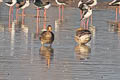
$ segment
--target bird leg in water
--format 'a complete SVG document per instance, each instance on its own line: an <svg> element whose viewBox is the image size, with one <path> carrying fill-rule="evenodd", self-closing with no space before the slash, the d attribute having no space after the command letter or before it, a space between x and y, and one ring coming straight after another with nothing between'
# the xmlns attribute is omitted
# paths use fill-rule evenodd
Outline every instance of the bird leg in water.
<svg viewBox="0 0 120 80"><path fill-rule="evenodd" d="M80 26L83 26L83 21L81 19Z"/></svg>
<svg viewBox="0 0 120 80"><path fill-rule="evenodd" d="M80 16L82 20L82 10L80 10ZM81 21L80 26L83 26L83 21Z"/></svg>
<svg viewBox="0 0 120 80"><path fill-rule="evenodd" d="M59 4L59 21L60 23L61 13L61 6Z"/></svg>
<svg viewBox="0 0 120 80"><path fill-rule="evenodd" d="M82 20L82 10L80 10L80 16Z"/></svg>
<svg viewBox="0 0 120 80"><path fill-rule="evenodd" d="M83 26L85 29L86 24L85 26L85 20L83 20Z"/></svg>
<svg viewBox="0 0 120 80"><path fill-rule="evenodd" d="M18 13L19 9L16 9L16 23L18 23Z"/></svg>
<svg viewBox="0 0 120 80"><path fill-rule="evenodd" d="M13 7L10 7L9 12L9 26L8 24L9 28L11 27L10 24L11 12L11 8Z"/></svg>
<svg viewBox="0 0 120 80"><path fill-rule="evenodd" d="M37 8L37 17L36 24L37 22L36 31L36 39L39 33L39 8Z"/></svg>
<svg viewBox="0 0 120 80"><path fill-rule="evenodd" d="M92 16L91 14L91 25L93 24L92 20L93 22Z"/></svg>
<svg viewBox="0 0 120 80"><path fill-rule="evenodd" d="M85 28L86 24L85 26L85 20L81 20L80 26Z"/></svg>
<svg viewBox="0 0 120 80"><path fill-rule="evenodd" d="M46 29L46 9L44 9L44 24L43 28Z"/></svg>
<svg viewBox="0 0 120 80"><path fill-rule="evenodd" d="M13 6L11 7L12 11L11 10L12 17L12 23L13 21Z"/></svg>
<svg viewBox="0 0 120 80"><path fill-rule="evenodd" d="M62 5L62 22L64 18L63 13L64 15L64 5Z"/></svg>
<svg viewBox="0 0 120 80"><path fill-rule="evenodd" d="M22 11L22 24L24 24L24 8Z"/></svg>
<svg viewBox="0 0 120 80"><path fill-rule="evenodd" d="M120 15L120 4L119 6L119 17Z"/></svg>
<svg viewBox="0 0 120 80"><path fill-rule="evenodd" d="M118 10L116 6L116 22L117 20L117 14Z"/></svg>
<svg viewBox="0 0 120 80"><path fill-rule="evenodd" d="M88 29L89 22L89 18L87 18L86 30L87 29Z"/></svg>

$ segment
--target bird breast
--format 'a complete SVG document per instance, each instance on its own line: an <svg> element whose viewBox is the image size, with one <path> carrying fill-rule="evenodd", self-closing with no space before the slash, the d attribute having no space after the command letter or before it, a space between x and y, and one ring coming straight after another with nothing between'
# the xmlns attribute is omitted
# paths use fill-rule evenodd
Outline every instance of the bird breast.
<svg viewBox="0 0 120 80"><path fill-rule="evenodd" d="M45 38L46 37L47 38L51 38L52 36L50 32L46 32Z"/></svg>

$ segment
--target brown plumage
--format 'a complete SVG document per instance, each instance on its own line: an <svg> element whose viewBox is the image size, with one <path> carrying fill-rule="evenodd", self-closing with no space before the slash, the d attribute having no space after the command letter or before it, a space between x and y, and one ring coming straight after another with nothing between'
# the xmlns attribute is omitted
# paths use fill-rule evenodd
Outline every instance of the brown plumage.
<svg viewBox="0 0 120 80"><path fill-rule="evenodd" d="M76 45L74 49L76 54L76 58L80 60L84 60L89 58L89 54L91 53L91 48L89 46L85 45L77 45L77 47Z"/></svg>
<svg viewBox="0 0 120 80"><path fill-rule="evenodd" d="M89 30L81 28L78 28L76 32L75 39L76 42L80 45L82 45L88 43L91 39L91 32Z"/></svg>
<svg viewBox="0 0 120 80"><path fill-rule="evenodd" d="M40 38L39 38L43 47L44 44L50 44L50 46L51 46L54 40L54 35L52 31L52 27L53 26L49 25L48 24L47 31L43 31L40 35Z"/></svg>
<svg viewBox="0 0 120 80"><path fill-rule="evenodd" d="M48 46L41 46L40 50L39 51L40 53L39 54L41 55L41 59L45 59L46 61L46 63L49 69L51 61L53 59L54 55L54 49L52 47Z"/></svg>

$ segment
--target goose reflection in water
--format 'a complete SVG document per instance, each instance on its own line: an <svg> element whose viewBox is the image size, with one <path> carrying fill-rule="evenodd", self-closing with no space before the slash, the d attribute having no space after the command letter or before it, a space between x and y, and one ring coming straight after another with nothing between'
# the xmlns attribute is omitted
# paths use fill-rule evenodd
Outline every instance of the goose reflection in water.
<svg viewBox="0 0 120 80"><path fill-rule="evenodd" d="M117 22L109 22L109 26L108 31L111 32L118 32L119 30L119 23Z"/></svg>
<svg viewBox="0 0 120 80"><path fill-rule="evenodd" d="M79 45L75 46L76 59L77 58L79 60L84 60L89 58L89 55L91 51L91 48L89 46L85 45Z"/></svg>
<svg viewBox="0 0 120 80"><path fill-rule="evenodd" d="M1 24L0 25L0 32L4 32L5 30L5 26Z"/></svg>
<svg viewBox="0 0 120 80"><path fill-rule="evenodd" d="M50 67L50 63L53 58L54 54L54 49L52 47L48 46L41 46L39 52L39 53L41 56L40 55L41 59L45 59L46 61L47 67L49 68Z"/></svg>

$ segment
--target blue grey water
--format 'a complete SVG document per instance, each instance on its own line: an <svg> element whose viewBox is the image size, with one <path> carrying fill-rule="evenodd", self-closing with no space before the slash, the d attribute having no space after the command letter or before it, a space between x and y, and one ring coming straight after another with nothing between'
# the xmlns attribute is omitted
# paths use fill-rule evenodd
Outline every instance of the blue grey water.
<svg viewBox="0 0 120 80"><path fill-rule="evenodd" d="M1 5L0 6L0 80L120 80L120 36L119 32L117 32L111 31L107 21L114 20L115 16L115 11L111 10L94 10L93 15L93 24L95 27L96 31L95 31L91 41L86 45L80 47L77 44L74 40L75 30L80 27L80 18L79 9L76 8L66 7L64 13L64 20L63 22L59 24L58 21L58 7L52 7L48 10L47 11L47 25L52 25L55 36L55 40L52 46L53 47L41 47L41 45L39 39L35 37L36 31L36 18L28 16L25 17L25 23L23 27L21 27L21 24L17 25L14 26L14 22L12 22L13 27L9 29L8 24L9 12L9 8L3 4ZM29 8L25 9L26 16L27 15L36 15L36 9L30 6ZM44 22L42 17L41 19L40 17L40 23L39 30L41 31ZM41 11L39 15L43 16L43 11ZM19 15L19 21L21 21L21 17ZM15 18L15 13L14 14L14 20ZM14 11L15 12L15 8Z"/></svg>

